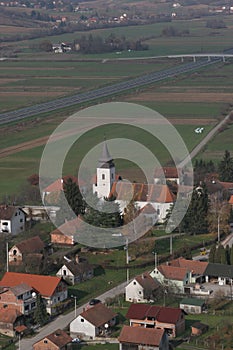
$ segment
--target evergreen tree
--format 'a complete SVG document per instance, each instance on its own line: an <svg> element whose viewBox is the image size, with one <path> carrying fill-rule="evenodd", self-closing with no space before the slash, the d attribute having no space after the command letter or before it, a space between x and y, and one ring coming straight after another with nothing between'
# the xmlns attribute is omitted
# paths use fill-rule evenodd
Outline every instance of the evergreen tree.
<svg viewBox="0 0 233 350"><path fill-rule="evenodd" d="M220 244L218 248L218 250L217 255L219 256L219 260L218 262L222 264L227 264L226 253L226 252L223 246Z"/></svg>
<svg viewBox="0 0 233 350"><path fill-rule="evenodd" d="M36 308L34 312L33 319L34 317L34 322L42 326L46 324L48 320L48 315L47 313L45 304L40 294L37 294L36 301Z"/></svg>
<svg viewBox="0 0 233 350"><path fill-rule="evenodd" d="M230 264L233 265L233 247L232 245L230 252Z"/></svg>
<svg viewBox="0 0 233 350"><path fill-rule="evenodd" d="M226 262L229 266L230 264L230 255L231 251L230 253L230 248L228 244L225 249L226 257Z"/></svg>
<svg viewBox="0 0 233 350"><path fill-rule="evenodd" d="M199 187L195 189L194 190L192 196L191 202L188 209L186 214L182 222L183 228L186 233L193 234L200 234L208 232L208 227L207 216L209 205L208 195L207 190L205 184L203 187Z"/></svg>
<svg viewBox="0 0 233 350"><path fill-rule="evenodd" d="M84 201L81 193L79 187L76 182L71 179L73 178L68 178L68 179L64 181L64 184L63 189L68 203L77 217L79 214L83 214L85 211L85 203Z"/></svg>
<svg viewBox="0 0 233 350"><path fill-rule="evenodd" d="M118 203L116 203L114 198L106 199L106 198L102 201L99 200L96 195L89 194L88 201L86 202L88 202L85 214L83 217L86 222L94 226L99 227L108 228L112 228L121 226L121 218L120 211Z"/></svg>
<svg viewBox="0 0 233 350"><path fill-rule="evenodd" d="M209 261L210 263L214 263L215 261L216 249L216 245L213 245L210 250L209 255Z"/></svg>
<svg viewBox="0 0 233 350"><path fill-rule="evenodd" d="M219 175L221 180L224 181L229 182L233 181L233 159L231 156L229 151L227 150L226 150L222 161L220 162L219 167Z"/></svg>

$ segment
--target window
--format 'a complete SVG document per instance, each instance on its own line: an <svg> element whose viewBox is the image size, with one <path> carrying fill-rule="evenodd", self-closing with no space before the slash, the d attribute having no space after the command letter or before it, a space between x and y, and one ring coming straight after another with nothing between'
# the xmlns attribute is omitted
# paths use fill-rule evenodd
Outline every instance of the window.
<svg viewBox="0 0 233 350"><path fill-rule="evenodd" d="M133 284L136 285L136 282L134 280Z"/></svg>
<svg viewBox="0 0 233 350"><path fill-rule="evenodd" d="M63 275L66 276L66 270L63 270Z"/></svg>
<svg viewBox="0 0 233 350"><path fill-rule="evenodd" d="M140 296L142 293L140 290L139 292Z"/></svg>
<svg viewBox="0 0 233 350"><path fill-rule="evenodd" d="M81 318L81 322L84 322L84 320L85 319Z"/></svg>
<svg viewBox="0 0 233 350"><path fill-rule="evenodd" d="M44 342L46 344L49 342L45 339Z"/></svg>
<svg viewBox="0 0 233 350"><path fill-rule="evenodd" d="M20 219L21 224L23 221L23 219Z"/></svg>
<svg viewBox="0 0 233 350"><path fill-rule="evenodd" d="M13 255L16 255L17 254L17 250L15 248L13 251Z"/></svg>
<svg viewBox="0 0 233 350"><path fill-rule="evenodd" d="M17 216L18 215L16 211L15 216Z"/></svg>
<svg viewBox="0 0 233 350"><path fill-rule="evenodd" d="M3 222L2 225L8 226L8 222Z"/></svg>
<svg viewBox="0 0 233 350"><path fill-rule="evenodd" d="M105 180L105 174L102 174L102 180Z"/></svg>

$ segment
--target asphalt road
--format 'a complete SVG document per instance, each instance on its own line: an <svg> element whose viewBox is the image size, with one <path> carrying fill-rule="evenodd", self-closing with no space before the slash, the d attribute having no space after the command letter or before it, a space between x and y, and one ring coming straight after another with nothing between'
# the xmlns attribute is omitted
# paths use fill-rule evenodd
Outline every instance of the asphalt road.
<svg viewBox="0 0 233 350"><path fill-rule="evenodd" d="M56 319L45 326L39 329L39 333L34 336L35 337L29 338L22 338L20 341L20 349L25 350L31 350L33 344L43 338L47 335L55 331L60 328L60 329L64 329L75 317L75 312L73 311L65 315L63 314L57 317ZM108 298L112 298L122 293L124 293L124 289L127 283L128 282L124 282L101 295L96 297L99 299L103 302ZM79 315L87 305L88 304L84 304L84 305L78 307L76 310L77 315ZM19 344L18 342L18 346L19 348Z"/></svg>
<svg viewBox="0 0 233 350"><path fill-rule="evenodd" d="M94 90L63 98L57 99L44 103L35 105L17 110L12 111L3 113L0 114L0 125L2 125L11 122L19 121L25 118L60 109L66 107L89 101L95 100L99 98L110 96L127 90L145 85L152 83L158 82L171 77L177 76L177 75L197 70L203 67L208 66L215 63L220 62L220 59L213 59L209 61L203 58L198 60L195 62L184 63L175 67L170 68L162 71L151 73L126 81L107 86Z"/></svg>

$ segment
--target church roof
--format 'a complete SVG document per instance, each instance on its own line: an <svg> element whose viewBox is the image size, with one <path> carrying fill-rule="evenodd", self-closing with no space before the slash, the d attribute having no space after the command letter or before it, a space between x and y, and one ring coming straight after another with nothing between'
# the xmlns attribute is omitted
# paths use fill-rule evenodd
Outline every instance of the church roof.
<svg viewBox="0 0 233 350"><path fill-rule="evenodd" d="M106 139L103 144L102 153L99 159L99 166L104 165L102 164L108 163L113 161L113 159L109 152L106 141Z"/></svg>
<svg viewBox="0 0 233 350"><path fill-rule="evenodd" d="M122 181L117 181L119 182L114 182L111 191L110 196L114 196L118 200L126 200L131 198L135 201L149 202L166 203L172 203L175 201L175 197L173 193L169 189L167 185L150 184L138 183L130 183Z"/></svg>

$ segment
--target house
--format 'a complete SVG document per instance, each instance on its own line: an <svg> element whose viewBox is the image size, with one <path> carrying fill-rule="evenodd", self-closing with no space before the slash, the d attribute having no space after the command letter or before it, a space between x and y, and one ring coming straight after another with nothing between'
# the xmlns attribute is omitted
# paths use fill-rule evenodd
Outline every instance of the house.
<svg viewBox="0 0 233 350"><path fill-rule="evenodd" d="M190 271L190 278L189 283L201 283L205 281L205 277L204 274L208 264L208 262L193 260L189 260L182 257L169 261L169 266L179 267L181 268L185 268Z"/></svg>
<svg viewBox="0 0 233 350"><path fill-rule="evenodd" d="M156 294L156 291L160 288L160 284L151 277L149 273L148 274L147 272L142 274L135 277L125 288L125 299L126 301L135 302L146 302L154 298Z"/></svg>
<svg viewBox="0 0 233 350"><path fill-rule="evenodd" d="M18 265L23 263L25 258L28 254L40 254L42 259L45 246L43 242L40 238L39 236L36 236L20 242L14 245L9 251L8 256L9 264Z"/></svg>
<svg viewBox="0 0 233 350"><path fill-rule="evenodd" d="M69 348L68 345L72 342L72 338L64 331L60 329L57 329L56 331L44 337L44 338L33 344L33 350L65 350Z"/></svg>
<svg viewBox="0 0 233 350"><path fill-rule="evenodd" d="M152 277L162 284L164 288L172 288L174 293L184 293L184 286L188 284L190 281L190 272L187 268L171 266L167 264L163 264L158 266L150 273L151 277Z"/></svg>
<svg viewBox="0 0 233 350"><path fill-rule="evenodd" d="M5 205L1 205L0 208L0 233L10 233L14 235L24 231L25 229L26 214L25 213L21 208L14 206Z"/></svg>
<svg viewBox="0 0 233 350"><path fill-rule="evenodd" d="M122 329L120 335L118 339L119 343L119 350L127 350L131 349L138 350L146 349L151 350L169 350L169 346L168 337L164 329L151 328L135 327L125 326L124 325Z"/></svg>
<svg viewBox="0 0 233 350"><path fill-rule="evenodd" d="M76 237L81 230L82 226L82 222L78 217L74 219L66 222L50 233L51 241L51 243L58 245L73 246L77 240Z"/></svg>
<svg viewBox="0 0 233 350"><path fill-rule="evenodd" d="M147 204L151 204L155 211L154 221L163 222L167 214L167 211L175 201L175 195L170 190L166 184L142 183L130 183L127 181L121 180L117 180L114 162L109 152L106 141L104 141L101 155L98 162L96 173L96 179L93 185L93 191L97 196L98 198L102 199L106 197L114 197L119 205L121 212L124 212L124 209L127 203L130 199L134 200L139 209L144 208Z"/></svg>
<svg viewBox="0 0 233 350"><path fill-rule="evenodd" d="M4 309L7 310L11 309L18 310L21 314L26 315L28 315L34 311L36 307L36 294L32 287L31 287L25 283L21 283L13 287L5 287L1 288L0 293L0 310Z"/></svg>
<svg viewBox="0 0 233 350"><path fill-rule="evenodd" d="M83 258L80 258L78 254L77 256L76 254L75 261L66 261L63 265L59 270L56 275L57 276L62 278L67 282L73 285L92 278L94 275L94 271L93 267L89 264L87 260Z"/></svg>
<svg viewBox="0 0 233 350"><path fill-rule="evenodd" d="M23 316L18 310L14 309L2 309L0 312L0 333L7 336L14 337L16 334L16 330L17 326L23 325L24 319L23 321Z"/></svg>
<svg viewBox="0 0 233 350"><path fill-rule="evenodd" d="M209 326L200 322L195 322L191 327L191 335L194 336L198 336L208 331L209 327Z"/></svg>
<svg viewBox="0 0 233 350"><path fill-rule="evenodd" d="M175 337L181 334L185 329L185 320L184 311L179 308L163 307L154 305L144 304L131 304L126 315L126 318L129 319L131 327L156 328L160 328L165 330L170 337Z"/></svg>
<svg viewBox="0 0 233 350"><path fill-rule="evenodd" d="M98 336L106 335L106 332L109 332L111 328L116 324L116 313L112 312L113 311L101 303L99 303L91 307L84 311L70 323L70 334L78 335L82 335L84 337L88 338L93 339Z"/></svg>
<svg viewBox="0 0 233 350"><path fill-rule="evenodd" d="M206 306L206 304L204 300L203 299L191 298L185 298L180 301L180 306L179 304L180 309L184 310L187 314L200 314L205 310Z"/></svg>
<svg viewBox="0 0 233 350"><path fill-rule="evenodd" d="M24 283L28 285L36 291L41 295L45 303L47 312L52 315L56 313L61 306L62 308L62 304L67 298L68 293L67 290L67 286L65 282L60 278L56 276L50 276L40 275L21 273L10 272L6 272L3 277L0 283L0 287L14 287L20 285L18 284Z"/></svg>
<svg viewBox="0 0 233 350"><path fill-rule="evenodd" d="M49 195L54 195L54 197L59 197L60 192L63 191L64 191L64 187L65 183L69 178L79 186L81 192L85 191L85 182L81 180L74 176L71 175L67 175L63 177L56 180L52 183L51 183L43 189L42 194L42 198L43 202L53 203L54 201L55 203L58 201L53 199L55 198L50 198L51 196Z"/></svg>

